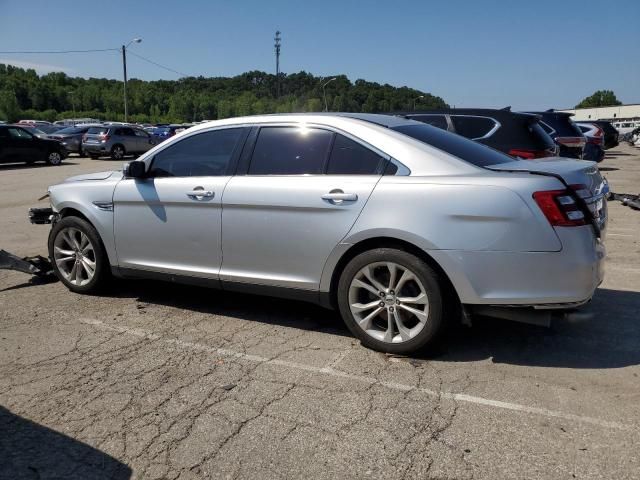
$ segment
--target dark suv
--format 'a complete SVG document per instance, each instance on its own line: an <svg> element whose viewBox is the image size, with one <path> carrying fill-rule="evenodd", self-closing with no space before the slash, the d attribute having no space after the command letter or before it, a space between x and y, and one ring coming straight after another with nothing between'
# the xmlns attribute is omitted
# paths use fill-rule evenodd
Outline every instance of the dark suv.
<svg viewBox="0 0 640 480"><path fill-rule="evenodd" d="M588 122L598 125L604 132L604 149L606 150L611 148L615 148L619 143L619 134L618 132L609 121L597 120Z"/></svg>
<svg viewBox="0 0 640 480"><path fill-rule="evenodd" d="M511 112L509 108L503 109L476 109L466 108L400 113L403 117L423 122L439 128L453 132L518 158L531 159L555 156L558 151L556 144L545 132L539 124L540 116L530 114Z"/></svg>
<svg viewBox="0 0 640 480"><path fill-rule="evenodd" d="M544 129L553 139L558 145L560 149L559 156L571 158L582 159L584 154L584 149L586 145L586 139L579 128L578 128L571 119L572 113L560 112L549 110L544 112L527 112L542 116L541 125Z"/></svg>
<svg viewBox="0 0 640 480"><path fill-rule="evenodd" d="M51 165L59 165L66 156L67 153L63 145L58 141L39 137L33 134L21 126L15 125L8 125L2 124L0 127L0 163L23 162L29 164L39 161L44 161Z"/></svg>

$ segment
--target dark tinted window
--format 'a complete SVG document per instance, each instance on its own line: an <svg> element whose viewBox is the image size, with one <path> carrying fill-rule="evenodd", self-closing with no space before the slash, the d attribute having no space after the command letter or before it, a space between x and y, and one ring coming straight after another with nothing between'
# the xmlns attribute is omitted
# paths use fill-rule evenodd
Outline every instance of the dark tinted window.
<svg viewBox="0 0 640 480"><path fill-rule="evenodd" d="M420 121L427 124L446 130L448 129L448 126L445 115L410 115L409 118Z"/></svg>
<svg viewBox="0 0 640 480"><path fill-rule="evenodd" d="M486 118L470 116L451 115L451 119L455 129L455 133L471 139L477 139L486 135L496 126L496 122L490 118Z"/></svg>
<svg viewBox="0 0 640 480"><path fill-rule="evenodd" d="M329 150L333 133L325 130L310 128L286 127L262 127L259 133L252 157L248 174L253 175L284 175L321 174Z"/></svg>
<svg viewBox="0 0 640 480"><path fill-rule="evenodd" d="M505 163L512 162L512 158L498 151L455 134L436 128L426 125L405 125L391 128L393 129L455 156L474 165L481 167Z"/></svg>
<svg viewBox="0 0 640 480"><path fill-rule="evenodd" d="M542 125L538 122L534 122L528 126L533 138L538 140L541 145L543 149L555 148L556 144L553 140L544 129Z"/></svg>
<svg viewBox="0 0 640 480"><path fill-rule="evenodd" d="M381 156L371 150L352 140L337 133L328 163L327 174L358 174L363 175L379 173L381 167L384 160Z"/></svg>
<svg viewBox="0 0 640 480"><path fill-rule="evenodd" d="M134 130L130 128L126 128L125 126L125 128L121 128L119 132L116 132L116 135L131 136L135 136Z"/></svg>
<svg viewBox="0 0 640 480"><path fill-rule="evenodd" d="M540 122L540 124L543 129L546 133L550 135L554 133L555 132L553 128L547 124L543 122Z"/></svg>
<svg viewBox="0 0 640 480"><path fill-rule="evenodd" d="M243 128L234 128L205 132L185 138L156 154L151 166L150 175L156 177L165 177L178 176L182 177L193 176L217 176L226 175L229 164L242 133Z"/></svg>
<svg viewBox="0 0 640 480"><path fill-rule="evenodd" d="M0 128L0 138L5 138L9 136L8 131L6 128Z"/></svg>

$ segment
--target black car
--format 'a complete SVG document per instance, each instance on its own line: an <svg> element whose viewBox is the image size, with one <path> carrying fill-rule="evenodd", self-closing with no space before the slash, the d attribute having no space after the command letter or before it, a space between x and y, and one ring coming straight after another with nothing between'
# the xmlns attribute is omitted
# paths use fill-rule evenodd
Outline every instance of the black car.
<svg viewBox="0 0 640 480"><path fill-rule="evenodd" d="M571 118L574 114L563 112L559 112L552 110L548 110L544 112L527 112L542 116L541 125L548 134L552 137L559 147L559 156L571 158L582 159L584 154L584 150L586 145L586 139L579 128L575 125Z"/></svg>
<svg viewBox="0 0 640 480"><path fill-rule="evenodd" d="M26 162L28 165L37 161L44 161L51 165L59 165L66 156L66 151L60 142L50 139L39 137L29 132L28 130L17 125L0 125L0 163Z"/></svg>
<svg viewBox="0 0 640 480"><path fill-rule="evenodd" d="M604 149L606 150L611 148L615 148L619 143L619 134L615 127L608 121L601 120L589 121L589 122L598 125L604 132Z"/></svg>
<svg viewBox="0 0 640 480"><path fill-rule="evenodd" d="M466 108L464 109L454 109L399 113L403 117L423 122L439 128L453 132L518 158L531 159L555 156L558 151L557 147L552 138L547 135L539 123L540 119L537 115L513 112L509 108L501 109L480 109Z"/></svg>

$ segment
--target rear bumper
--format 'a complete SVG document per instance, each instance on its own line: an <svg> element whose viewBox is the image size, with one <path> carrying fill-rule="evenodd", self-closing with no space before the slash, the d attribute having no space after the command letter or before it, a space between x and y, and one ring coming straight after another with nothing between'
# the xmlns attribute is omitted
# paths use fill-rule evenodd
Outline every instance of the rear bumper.
<svg viewBox="0 0 640 480"><path fill-rule="evenodd" d="M563 250L556 252L505 252L471 251L433 251L429 252L449 276L463 304L471 305L532 307L536 309L564 309L574 307L589 300L604 277L604 261L606 254L605 245L594 237L592 226L566 227L556 229L563 246Z"/></svg>
<svg viewBox="0 0 640 480"><path fill-rule="evenodd" d="M104 144L82 143L82 150L88 153L105 153L108 151L105 144Z"/></svg>

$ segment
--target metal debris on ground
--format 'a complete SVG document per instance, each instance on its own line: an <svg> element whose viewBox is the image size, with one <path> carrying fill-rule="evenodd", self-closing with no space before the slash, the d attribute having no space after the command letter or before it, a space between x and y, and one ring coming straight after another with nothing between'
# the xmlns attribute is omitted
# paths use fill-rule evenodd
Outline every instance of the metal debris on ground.
<svg viewBox="0 0 640 480"><path fill-rule="evenodd" d="M54 274L52 265L48 259L39 255L21 258L4 250L0 250L0 269L13 270L33 275L41 282L45 281L53 281L57 280Z"/></svg>
<svg viewBox="0 0 640 480"><path fill-rule="evenodd" d="M622 204L631 208L635 210L640 210L640 194L628 194L622 193L622 194L611 192L608 195L608 200L616 200L621 201Z"/></svg>

